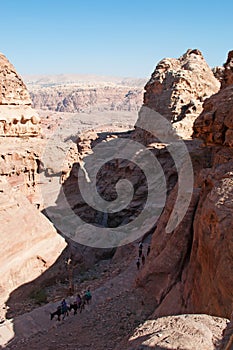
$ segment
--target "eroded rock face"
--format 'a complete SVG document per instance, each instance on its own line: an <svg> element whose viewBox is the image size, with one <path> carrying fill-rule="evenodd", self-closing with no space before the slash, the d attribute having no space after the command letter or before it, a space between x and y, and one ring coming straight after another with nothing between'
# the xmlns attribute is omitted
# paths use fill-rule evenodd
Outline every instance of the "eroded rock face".
<svg viewBox="0 0 233 350"><path fill-rule="evenodd" d="M31 107L31 101L29 93L24 83L12 64L8 61L6 57L0 53L0 136L35 136L40 133L40 129L39 125L40 119L38 115Z"/></svg>
<svg viewBox="0 0 233 350"><path fill-rule="evenodd" d="M8 138L0 137L0 177L6 177L11 186L15 188L19 188L24 195L34 204L39 208L42 202L40 191L38 183L40 178L40 158L41 150L42 146L36 138L32 138L30 141L26 139L11 137Z"/></svg>
<svg viewBox="0 0 233 350"><path fill-rule="evenodd" d="M220 345L219 350L231 350L233 347L233 312L232 312L230 321L227 325L227 326L223 332L223 338L221 343L221 347Z"/></svg>
<svg viewBox="0 0 233 350"><path fill-rule="evenodd" d="M233 132L233 85L231 85L221 90L218 93L212 96L207 100L205 102L203 111L200 115L196 120L194 124L194 131L193 136L200 138L208 145L215 145L213 144L228 146L233 147L233 138L232 140Z"/></svg>
<svg viewBox="0 0 233 350"><path fill-rule="evenodd" d="M7 300L10 293L19 286L34 279L39 276L54 263L66 245L65 241L59 236L51 224L27 199L39 207L40 203L38 187L40 156L42 145L42 138L30 136L38 136L40 132L40 119L37 114L31 107L31 102L29 94L24 83L5 56L0 55L0 181L0 237L1 241L0 254L0 271L1 275L0 290L0 301L1 307ZM0 317L4 316L4 312L1 308Z"/></svg>
<svg viewBox="0 0 233 350"><path fill-rule="evenodd" d="M115 350L126 349L124 350L158 349L176 349L195 350L216 349L221 339L221 334L225 327L228 320L206 315L181 315L177 316L171 316L148 320L138 327L128 340L121 342L119 346L116 346Z"/></svg>
<svg viewBox="0 0 233 350"><path fill-rule="evenodd" d="M204 59L200 51L189 49L184 55L177 59L173 58L166 58L159 62L149 81L145 86L144 103L143 107L146 106L157 112L165 118L173 123L173 126L179 136L185 139L191 139L193 123L202 110L205 99L218 91L220 87L220 82L214 75L212 71ZM135 127L135 138L142 141L145 144L152 142L156 137L149 132L145 131L143 127L138 127L138 121L147 126L148 122L141 109L139 113L139 117Z"/></svg>
<svg viewBox="0 0 233 350"><path fill-rule="evenodd" d="M4 55L0 53L0 105L31 105L31 100L28 92L26 86L16 71L14 67L7 59Z"/></svg>
<svg viewBox="0 0 233 350"><path fill-rule="evenodd" d="M186 215L180 225L169 235L164 231L176 198L176 188L170 193L163 213L158 222L157 228L153 235L151 245L152 249L146 266L141 271L137 283L147 289L152 291L157 303L157 307L154 314L156 317L164 315L183 313L206 313L230 318L233 307L232 281L233 259L232 230L233 224L232 219L232 193L233 189L232 170L233 145L231 136L233 127L231 121L233 117L233 85L229 85L205 101L203 111L196 121L194 127L194 135L205 140L207 147L194 148L190 154L193 162L194 175L194 184L193 197ZM201 154L201 149L206 151ZM230 82L228 71L227 76Z"/></svg>
<svg viewBox="0 0 233 350"><path fill-rule="evenodd" d="M1 275L0 288L1 292L0 301L1 305L6 301L11 291L12 291L20 285L32 280L38 276L54 263L66 245L64 239L58 235L51 223L41 214L35 209L19 190L13 189L3 177L0 177L0 234L1 243L0 250L0 271Z"/></svg>
<svg viewBox="0 0 233 350"><path fill-rule="evenodd" d="M95 87L83 87L71 85L69 86L52 87L46 87L31 91L31 96L33 103L33 107L38 109L51 110L58 112L86 112L93 113L99 111L137 111L141 106L143 98L143 89L141 88L118 86L109 86L107 85L103 87L99 86Z"/></svg>
<svg viewBox="0 0 233 350"><path fill-rule="evenodd" d="M233 137L233 51L229 51L227 62L224 64L224 68L221 88L219 92L211 97L205 101L202 112L196 120L194 124L194 131L193 136L200 138L207 144L214 144L228 146L233 147L232 135Z"/></svg>
<svg viewBox="0 0 233 350"><path fill-rule="evenodd" d="M197 117L201 111L203 102L205 99L218 91L220 86L219 82L214 76L210 68L207 64L199 50L193 50L189 49L184 55L177 59L171 58L166 58L159 62L149 81L145 87L144 104L149 107L155 110L171 121L174 122L181 120L190 115Z"/></svg>
<svg viewBox="0 0 233 350"><path fill-rule="evenodd" d="M228 53L228 57L226 63L224 65L224 73L221 88L224 88L233 84L233 50Z"/></svg>
<svg viewBox="0 0 233 350"><path fill-rule="evenodd" d="M216 315L230 317L233 307L233 292L232 294L233 278L232 272L233 266L233 249L232 232L233 222L232 218L233 210L233 181L232 170L233 163L232 161L217 166L205 171L199 203L194 217L193 226L194 233L190 261L188 266L187 279L184 283L184 290L183 297L186 302L186 307L192 312L198 311L203 313L207 312Z"/></svg>
<svg viewBox="0 0 233 350"><path fill-rule="evenodd" d="M213 68L212 71L216 79L222 84L223 79L224 75L224 67L222 66L217 66Z"/></svg>

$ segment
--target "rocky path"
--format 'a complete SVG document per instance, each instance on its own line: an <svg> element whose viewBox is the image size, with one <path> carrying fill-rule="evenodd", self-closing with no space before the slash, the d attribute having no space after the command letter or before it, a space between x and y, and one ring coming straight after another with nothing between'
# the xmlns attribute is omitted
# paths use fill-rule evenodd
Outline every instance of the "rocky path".
<svg viewBox="0 0 233 350"><path fill-rule="evenodd" d="M29 313L17 317L14 321L14 331L16 336L5 349L65 349L105 349L112 350L120 340L134 330L136 326L142 322L150 312L149 307L145 307L143 300L144 298L140 291L134 292L134 282L137 275L136 262L138 243L134 244L133 252L127 261L127 265L123 271L113 278L108 280L93 292L93 300L92 304L87 306L83 312L76 315L70 314L70 316L61 322L54 320L50 322L49 313L55 310L57 304L50 303Z"/></svg>

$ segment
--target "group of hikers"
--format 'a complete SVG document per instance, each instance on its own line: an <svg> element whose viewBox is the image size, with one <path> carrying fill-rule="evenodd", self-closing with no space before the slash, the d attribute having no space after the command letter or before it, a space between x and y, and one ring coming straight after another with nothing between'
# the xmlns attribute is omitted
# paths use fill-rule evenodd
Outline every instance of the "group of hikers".
<svg viewBox="0 0 233 350"><path fill-rule="evenodd" d="M68 305L65 299L64 298L59 306L58 304L57 310L49 315L51 315L51 320L56 316L57 316L57 320L60 321L63 315L62 319L63 321L66 316L68 316L70 311L74 310L74 315L76 315L78 310L80 311L80 314L84 308L86 304L89 304L92 298L92 297L91 293L89 288L88 290L84 292L83 296L80 296L80 294L77 294L76 300L72 302ZM136 263L138 271L140 268L141 264L144 265L146 260L145 255L143 252L143 245L142 240L139 244L138 251L138 258ZM150 245L148 245L147 248L146 257L147 255L147 258L150 253Z"/></svg>
<svg viewBox="0 0 233 350"><path fill-rule="evenodd" d="M85 306L85 305L90 303L92 298L92 294L91 293L89 288L88 290L84 292L83 296L80 296L80 294L77 294L75 301L71 302L69 306L64 298L59 306L58 304L57 310L55 312L51 313L50 312L51 320L56 316L57 316L57 320L60 321L62 316L63 316L62 319L63 321L65 317L69 315L69 311L75 310L74 311L74 315L76 315L79 308L80 313L81 313Z"/></svg>
<svg viewBox="0 0 233 350"><path fill-rule="evenodd" d="M146 260L145 256L143 252L143 243L141 242L139 243L138 252L138 258L136 263L138 271L140 268L142 262L142 266L143 265L145 264L145 260ZM147 251L146 255L148 256L150 252L150 244L149 246L148 244Z"/></svg>

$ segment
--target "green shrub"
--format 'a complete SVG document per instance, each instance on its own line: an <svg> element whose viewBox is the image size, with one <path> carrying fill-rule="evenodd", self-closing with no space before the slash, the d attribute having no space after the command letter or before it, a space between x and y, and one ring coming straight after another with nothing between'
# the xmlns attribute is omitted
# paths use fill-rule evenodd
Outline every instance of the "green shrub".
<svg viewBox="0 0 233 350"><path fill-rule="evenodd" d="M30 297L38 304L42 304L47 302L47 294L45 290L46 289L38 289L40 290L36 290L31 293Z"/></svg>

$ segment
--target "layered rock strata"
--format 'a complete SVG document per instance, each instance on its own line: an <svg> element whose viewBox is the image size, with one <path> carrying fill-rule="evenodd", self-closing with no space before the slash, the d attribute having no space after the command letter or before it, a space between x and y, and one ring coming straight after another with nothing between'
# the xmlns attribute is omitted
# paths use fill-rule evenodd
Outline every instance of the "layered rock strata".
<svg viewBox="0 0 233 350"><path fill-rule="evenodd" d="M155 110L171 121L175 122L183 119L191 114L197 117L201 113L203 101L208 97L219 90L219 83L208 65L204 59L201 52L195 49L193 50L189 49L184 55L177 59L171 58L164 59L159 62L149 81L145 87L144 104L149 107Z"/></svg>
<svg viewBox="0 0 233 350"><path fill-rule="evenodd" d="M0 177L0 223L1 231L0 235L1 241L0 268L1 278L0 287L1 293L0 302L2 307L11 292L19 286L34 279L40 275L50 266L54 263L66 245L63 238L59 236L50 222L34 208L21 192L20 190L14 189L8 184L6 180Z"/></svg>
<svg viewBox="0 0 233 350"><path fill-rule="evenodd" d="M194 136L200 138L205 141L206 147L200 146L194 147L190 153L193 162L194 178L194 189L191 203L181 224L170 234L166 233L165 228L175 201L177 188L175 187L168 198L164 212L160 218L152 239L152 247L148 262L142 271L138 279L138 285L143 286L147 289L152 291L157 304L154 316L184 313L206 313L229 318L233 309L233 296L232 291L233 281L232 272L233 268L232 213L232 160L233 152L231 138L231 120L233 116L232 102L233 94L231 79L231 69L226 68L231 65L230 52L223 76L225 83L219 92L205 101L203 111L194 123Z"/></svg>
<svg viewBox="0 0 233 350"><path fill-rule="evenodd" d="M143 89L141 88L118 86L109 86L107 85L103 87L90 87L81 87L73 85L64 86L62 85L58 87L44 87L37 90L32 90L30 94L32 99L34 108L52 111L69 113L86 112L90 113L108 111L137 111L141 106L143 98Z"/></svg>
<svg viewBox="0 0 233 350"><path fill-rule="evenodd" d="M178 59L172 58L166 58L160 61L157 65L154 72L152 73L151 78L145 86L144 102L144 106L148 107L157 112L165 118L173 123L173 127L182 138L191 138L193 122L201 112L203 107L203 102L210 96L218 91L220 87L220 83L215 77L212 71L206 62L200 51L196 49L192 50L190 49ZM151 133L138 127L136 122L136 134L135 138L148 143L155 138Z"/></svg>
<svg viewBox="0 0 233 350"><path fill-rule="evenodd" d="M0 136L37 136L40 132L40 127L39 125L40 119L37 113L31 107L31 100L27 89L21 78L16 71L14 67L3 54L0 54Z"/></svg>
<svg viewBox="0 0 233 350"><path fill-rule="evenodd" d="M64 239L59 236L51 224L27 199L39 207L41 202L39 198L38 183L40 167L41 137L31 137L40 135L40 119L37 114L31 107L30 97L25 85L13 66L4 56L0 54L0 180L0 238L2 243L0 248L1 264L0 301L1 307L0 316L4 316L6 309L1 309L12 291L21 285L34 279L39 276L54 263L66 245Z"/></svg>

